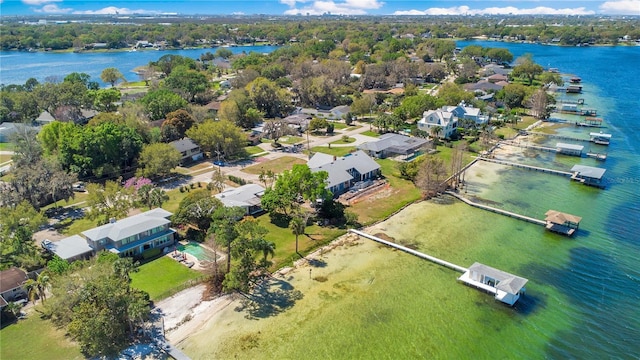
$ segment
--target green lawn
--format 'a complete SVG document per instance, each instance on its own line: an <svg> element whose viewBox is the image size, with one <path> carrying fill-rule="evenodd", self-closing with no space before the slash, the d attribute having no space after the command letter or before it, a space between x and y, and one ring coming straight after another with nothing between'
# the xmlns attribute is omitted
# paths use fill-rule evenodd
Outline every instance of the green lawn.
<svg viewBox="0 0 640 360"><path fill-rule="evenodd" d="M80 347L66 336L64 331L55 327L50 321L41 319L35 309L31 308L27 313L27 318L19 321L6 327L0 331L0 359L6 360L17 359L44 360L67 359L86 359L80 351Z"/></svg>
<svg viewBox="0 0 640 360"><path fill-rule="evenodd" d="M353 151L355 151L356 147L352 146L346 147L331 147L331 148L324 146L317 146L319 147L315 147L311 148L311 152L314 153L319 152L340 157L350 153Z"/></svg>
<svg viewBox="0 0 640 360"><path fill-rule="evenodd" d="M342 139L331 142L331 144L347 144L355 142L356 139L352 137L348 137L346 140Z"/></svg>
<svg viewBox="0 0 640 360"><path fill-rule="evenodd" d="M288 156L284 156L282 157L268 161L259 163L245 168L241 171L251 174L258 175L264 170L272 170L275 174L279 174L286 170L290 170L295 164L304 164L307 162L304 160L299 158Z"/></svg>
<svg viewBox="0 0 640 360"><path fill-rule="evenodd" d="M373 137L379 137L381 136L378 132L374 131L368 130L361 133L361 135L363 135Z"/></svg>
<svg viewBox="0 0 640 360"><path fill-rule="evenodd" d="M278 143L292 145L300 142L304 140L302 137L294 136L284 136L286 137L281 137L278 141Z"/></svg>
<svg viewBox="0 0 640 360"><path fill-rule="evenodd" d="M376 198L376 195L358 201L349 207L349 211L356 213L360 224L367 225L387 217L405 205L421 198L421 191L415 187L411 181L400 179L397 167L398 162L388 159L380 159L376 160L381 166L382 173L388 181L390 186L387 190L383 190L378 194L381 198Z"/></svg>
<svg viewBox="0 0 640 360"><path fill-rule="evenodd" d="M266 151L257 146L248 146L243 149L250 155L254 155L259 154L264 152Z"/></svg>
<svg viewBox="0 0 640 360"><path fill-rule="evenodd" d="M288 227L288 224L282 223L278 224L273 222L269 214L265 214L258 217L257 221L269 231L266 236L266 240L274 242L276 245L275 255L273 259L269 259L274 263L271 270L275 270L284 266L290 266L294 260L300 259L299 255L295 253L295 237L292 232ZM314 224L307 227L305 231L305 235L298 236L298 249L301 254L308 254L318 247L331 241L346 232L346 229L342 229L334 227L329 227L319 226Z"/></svg>
<svg viewBox="0 0 640 360"><path fill-rule="evenodd" d="M174 213L178 210L179 204L190 192L180 192L179 189L174 189L166 192L170 199L162 205L162 208L170 212Z"/></svg>
<svg viewBox="0 0 640 360"><path fill-rule="evenodd" d="M511 127L503 127L495 130L495 135L499 136L501 135L506 139L510 139L514 137L514 136L518 134L517 130Z"/></svg>
<svg viewBox="0 0 640 360"><path fill-rule="evenodd" d="M0 150L5 151L12 151L14 149L14 145L11 143L1 143L0 141Z"/></svg>
<svg viewBox="0 0 640 360"><path fill-rule="evenodd" d="M131 274L132 282L132 287L148 292L152 301L156 301L172 295L185 288L189 282L203 276L204 274L191 269L167 256L164 256L140 266L138 272Z"/></svg>

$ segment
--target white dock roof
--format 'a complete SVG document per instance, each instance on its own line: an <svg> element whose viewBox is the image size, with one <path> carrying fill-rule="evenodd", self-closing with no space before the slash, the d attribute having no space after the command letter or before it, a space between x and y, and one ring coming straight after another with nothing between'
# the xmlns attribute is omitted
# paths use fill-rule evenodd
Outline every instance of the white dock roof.
<svg viewBox="0 0 640 360"><path fill-rule="evenodd" d="M570 144L566 143L557 143L556 146L558 148L572 150L581 151L585 148L584 147L583 145Z"/></svg>
<svg viewBox="0 0 640 360"><path fill-rule="evenodd" d="M590 137L595 137L611 139L612 135L610 134L599 132L591 132L590 135Z"/></svg>
<svg viewBox="0 0 640 360"><path fill-rule="evenodd" d="M600 168L581 165L574 165L571 170L571 172L578 173L578 175L582 177L586 177L596 179L601 179L604 175L606 171L606 169Z"/></svg>

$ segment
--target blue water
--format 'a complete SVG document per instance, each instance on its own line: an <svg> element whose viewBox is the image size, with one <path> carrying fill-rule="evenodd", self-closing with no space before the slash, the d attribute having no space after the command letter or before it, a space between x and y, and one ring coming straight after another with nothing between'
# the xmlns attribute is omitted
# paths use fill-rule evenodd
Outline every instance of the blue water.
<svg viewBox="0 0 640 360"><path fill-rule="evenodd" d="M200 55L208 52L215 53L217 49L165 50L161 51L149 50L132 52L122 51L87 53L24 52L10 51L0 51L0 84L24 84L26 80L32 77L42 82L49 76L56 76L63 78L70 73L75 72L86 73L90 75L92 80L101 83L100 74L105 68L114 67L118 69L128 81L139 81L139 76L132 72L136 67L146 65L151 61L157 61L162 55L173 54L198 59ZM278 48L277 46L244 46L227 48L234 54L254 52L269 53Z"/></svg>
<svg viewBox="0 0 640 360"><path fill-rule="evenodd" d="M638 266L640 257L640 115L640 87L637 82L640 72L640 47L562 47L482 41L458 42L459 48L472 43L487 47L501 47L509 49L516 57L526 53L532 53L534 61L546 67L557 67L561 73L581 76L584 93L574 97L585 98L586 108L595 108L607 127L601 131L614 135L610 147L597 147L584 142L585 148L608 152L606 162L540 153L533 164L566 170L575 163L606 168L607 189L603 190L590 188L550 175L510 169L501 176L501 188L488 192L488 197L508 209L538 217L547 209L554 208L584 217L580 231L574 241L568 263L555 262L551 259L532 259L531 263L522 267L522 273L538 282L550 284L569 299L568 309L580 315L573 318L572 329L558 332L548 346L546 353L549 358L640 358L640 271ZM570 126L557 131L563 135L586 138L593 129ZM549 140L545 145L550 145L557 140ZM533 193L538 200L530 201Z"/></svg>

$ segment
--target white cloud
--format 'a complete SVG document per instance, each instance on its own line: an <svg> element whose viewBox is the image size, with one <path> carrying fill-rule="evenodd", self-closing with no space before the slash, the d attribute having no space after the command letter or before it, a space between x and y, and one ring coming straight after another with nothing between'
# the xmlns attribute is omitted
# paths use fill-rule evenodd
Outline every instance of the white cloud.
<svg viewBox="0 0 640 360"><path fill-rule="evenodd" d="M330 13L336 15L362 15L367 14L367 10L372 10L381 8L384 4L384 3L377 0L345 0L341 2L336 2L332 0L325 1L321 0L317 0L310 4L310 5L298 8L292 8L286 11L285 10L285 15L307 14L312 15L321 15L326 13ZM295 6L296 2L303 2L305 1L285 0L280 0L280 1L292 7Z"/></svg>
<svg viewBox="0 0 640 360"><path fill-rule="evenodd" d="M74 9L68 8L61 8L57 6L59 5L53 4L46 4L48 5L44 5L42 8L36 9L38 8L34 9L33 8L34 12L41 13L48 13L53 14L68 13L72 11Z"/></svg>
<svg viewBox="0 0 640 360"><path fill-rule="evenodd" d="M56 2L60 2L63 0L22 0L23 3L27 5L33 5L38 6L43 5L49 3Z"/></svg>
<svg viewBox="0 0 640 360"><path fill-rule="evenodd" d="M419 10L398 11L394 12L394 15L510 15L508 14L517 15L592 15L596 13L594 11L588 10L584 7L558 9L547 7L523 8L523 9L510 6L506 7L493 7L482 9L472 9L467 6L457 6L459 7L439 8L429 8L423 11Z"/></svg>
<svg viewBox="0 0 640 360"><path fill-rule="evenodd" d="M625 15L640 15L640 0L621 0L619 1L607 1L601 4L599 8L601 12L608 14Z"/></svg>
<svg viewBox="0 0 640 360"><path fill-rule="evenodd" d="M74 14L100 15L113 15L117 14L120 15L143 14L158 14L158 11L138 9L134 10L127 8L119 8L112 6L106 7L101 9L95 10L78 11L74 11Z"/></svg>

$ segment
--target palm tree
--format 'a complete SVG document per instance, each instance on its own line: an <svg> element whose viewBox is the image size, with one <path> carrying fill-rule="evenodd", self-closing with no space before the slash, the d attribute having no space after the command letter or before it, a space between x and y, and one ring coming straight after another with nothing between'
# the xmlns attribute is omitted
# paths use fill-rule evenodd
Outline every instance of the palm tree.
<svg viewBox="0 0 640 360"><path fill-rule="evenodd" d="M169 200L169 197L164 190L163 190L159 188L155 187L150 191L149 195L148 204L150 209L156 207L161 207L164 202Z"/></svg>
<svg viewBox="0 0 640 360"><path fill-rule="evenodd" d="M275 255L275 250L276 246L274 242L272 242L268 241L263 238L258 238L254 243L254 249L258 251L261 251L263 255L263 259L262 262L265 266L267 263L267 258L269 255L273 258Z"/></svg>
<svg viewBox="0 0 640 360"><path fill-rule="evenodd" d="M301 235L305 233L306 225L306 219L301 216L297 216L293 218L292 218L290 222L289 226L295 236L296 242L296 253L298 253L298 241L299 235Z"/></svg>
<svg viewBox="0 0 640 360"><path fill-rule="evenodd" d="M27 291L29 298L35 306L36 300L36 296L44 302L46 299L46 294L45 292L48 287L50 282L50 278L48 274L44 271L38 275L36 280L32 279L28 279L24 284L24 286Z"/></svg>
<svg viewBox="0 0 640 360"><path fill-rule="evenodd" d="M5 307L3 310L5 310L9 312L15 317L17 318L19 314L22 307L22 305L16 302L9 302Z"/></svg>
<svg viewBox="0 0 640 360"><path fill-rule="evenodd" d="M435 126L431 128L431 133L432 137L437 138L438 138L441 133L442 133L443 129L441 126Z"/></svg>

